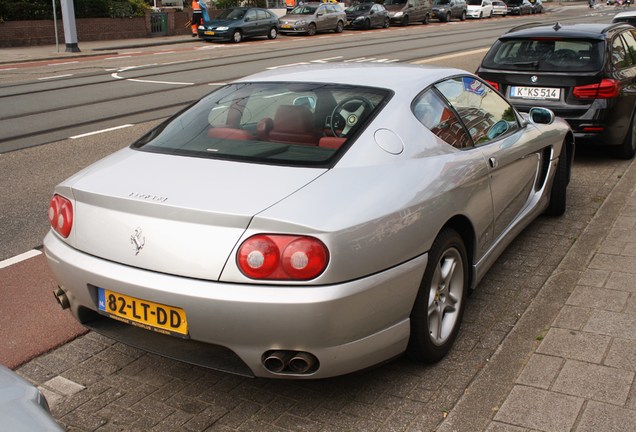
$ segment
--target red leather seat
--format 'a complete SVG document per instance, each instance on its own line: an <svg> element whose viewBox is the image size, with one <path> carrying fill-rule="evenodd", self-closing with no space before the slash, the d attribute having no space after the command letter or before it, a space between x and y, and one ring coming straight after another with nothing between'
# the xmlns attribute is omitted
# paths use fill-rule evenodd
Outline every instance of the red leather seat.
<svg viewBox="0 0 636 432"><path fill-rule="evenodd" d="M284 143L312 145L318 145L320 135L314 130L313 114L307 106L303 105L280 105L276 112L271 129L267 135L267 140Z"/></svg>
<svg viewBox="0 0 636 432"><path fill-rule="evenodd" d="M341 147L347 139L343 137L335 137L327 136L329 137L324 137L320 138L319 143L319 147L329 148L333 149L337 149Z"/></svg>
<svg viewBox="0 0 636 432"><path fill-rule="evenodd" d="M215 127L208 130L208 137L213 138L221 139L238 140L251 140L255 138L248 132L244 130L226 127Z"/></svg>

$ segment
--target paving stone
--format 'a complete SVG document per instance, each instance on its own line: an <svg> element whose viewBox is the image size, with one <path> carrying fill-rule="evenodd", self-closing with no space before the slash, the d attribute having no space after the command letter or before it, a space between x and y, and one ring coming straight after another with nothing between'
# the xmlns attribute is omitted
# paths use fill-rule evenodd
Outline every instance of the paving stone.
<svg viewBox="0 0 636 432"><path fill-rule="evenodd" d="M584 399L556 393L530 387L515 385L494 418L495 421L501 422L532 429L555 432L569 432L572 428L583 405Z"/></svg>
<svg viewBox="0 0 636 432"><path fill-rule="evenodd" d="M46 382L42 384L42 386L63 396L69 396L79 392L85 389L86 387L82 385L65 378L61 376L57 376Z"/></svg>
<svg viewBox="0 0 636 432"><path fill-rule="evenodd" d="M553 327L575 330L581 330L589 318L592 309L580 307L564 305L552 324Z"/></svg>
<svg viewBox="0 0 636 432"><path fill-rule="evenodd" d="M558 374L564 362L563 358L536 354L533 354L524 369L517 379L515 383L535 387L536 387L548 390L551 385Z"/></svg>
<svg viewBox="0 0 636 432"><path fill-rule="evenodd" d="M596 432L600 431L607 432L619 432L632 431L636 430L636 411L622 408L616 406L598 402L590 401L584 411L576 432Z"/></svg>
<svg viewBox="0 0 636 432"><path fill-rule="evenodd" d="M612 343L607 356L603 363L608 366L630 371L636 371L636 341L617 338L612 340Z"/></svg>
<svg viewBox="0 0 636 432"><path fill-rule="evenodd" d="M606 284L607 288L620 290L633 293L636 292L636 274L627 273L619 272L611 272L608 280Z"/></svg>
<svg viewBox="0 0 636 432"><path fill-rule="evenodd" d="M556 328L551 328L545 336L536 352L542 354L599 363L603 357L611 340L609 337L585 332Z"/></svg>
<svg viewBox="0 0 636 432"><path fill-rule="evenodd" d="M48 389L43 387L38 387L38 389L44 396L47 401L48 404L50 409L52 409L57 406L64 400L64 396Z"/></svg>
<svg viewBox="0 0 636 432"><path fill-rule="evenodd" d="M619 312L623 310L627 302L630 293L594 287L577 286L567 301L566 304L573 306L586 307L597 309L601 309Z"/></svg>
<svg viewBox="0 0 636 432"><path fill-rule="evenodd" d="M636 273L636 257L623 256L614 254L601 254L599 253L595 255L590 264L590 268L603 270L616 271L625 271L629 273ZM633 269L632 272L628 270Z"/></svg>
<svg viewBox="0 0 636 432"><path fill-rule="evenodd" d="M584 325L583 331L621 338L625 339L636 340L636 316L615 312L599 310L594 310L585 326Z"/></svg>
<svg viewBox="0 0 636 432"><path fill-rule="evenodd" d="M485 432L532 432L531 430L526 428L510 425L503 423L495 422L491 422L488 426Z"/></svg>
<svg viewBox="0 0 636 432"><path fill-rule="evenodd" d="M551 390L588 399L619 405L624 405L626 401L632 383L634 379L634 372L572 360L568 360L558 376Z"/></svg>
<svg viewBox="0 0 636 432"><path fill-rule="evenodd" d="M581 285L587 286L600 287L599 288L604 286L610 274L610 271L588 269L583 272L578 282Z"/></svg>

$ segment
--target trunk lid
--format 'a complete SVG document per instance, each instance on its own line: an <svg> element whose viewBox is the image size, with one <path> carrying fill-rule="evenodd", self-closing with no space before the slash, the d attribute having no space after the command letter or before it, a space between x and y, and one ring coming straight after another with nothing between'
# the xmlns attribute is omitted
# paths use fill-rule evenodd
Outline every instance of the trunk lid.
<svg viewBox="0 0 636 432"><path fill-rule="evenodd" d="M254 215L273 205L301 188L325 172L324 168L300 168L167 155L124 149L76 175L60 186L58 193L70 192L74 200L74 223L68 241L72 246L89 254L131 266L177 275L210 280L217 280L230 254Z"/></svg>

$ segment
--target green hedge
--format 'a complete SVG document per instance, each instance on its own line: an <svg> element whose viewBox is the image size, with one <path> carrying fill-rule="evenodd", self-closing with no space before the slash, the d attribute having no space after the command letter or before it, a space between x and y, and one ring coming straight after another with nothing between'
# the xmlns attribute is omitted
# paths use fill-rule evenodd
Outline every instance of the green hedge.
<svg viewBox="0 0 636 432"><path fill-rule="evenodd" d="M143 16L146 10L151 6L143 0L68 0L73 1L76 18L122 18L139 16ZM5 21L36 20L48 20L53 19L53 11L52 0L0 0L0 22ZM57 18L61 18L60 0L55 0Z"/></svg>

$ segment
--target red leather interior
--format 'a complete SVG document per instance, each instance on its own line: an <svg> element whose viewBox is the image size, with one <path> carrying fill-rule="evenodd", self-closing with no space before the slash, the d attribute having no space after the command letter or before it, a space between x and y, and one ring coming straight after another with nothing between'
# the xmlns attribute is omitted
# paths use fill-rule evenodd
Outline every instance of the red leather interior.
<svg viewBox="0 0 636 432"><path fill-rule="evenodd" d="M223 139L238 140L251 140L255 138L247 131L241 129L237 129L226 127L216 127L208 129L208 136L211 138Z"/></svg>
<svg viewBox="0 0 636 432"><path fill-rule="evenodd" d="M319 146L327 148L336 149L340 148L344 143L347 139L343 137L322 137L319 141Z"/></svg>
<svg viewBox="0 0 636 432"><path fill-rule="evenodd" d="M308 107L304 105L281 105L277 110L273 121L273 125L268 135L268 140L278 142L296 144L318 145L320 137L314 129L314 123L312 117L312 113Z"/></svg>

